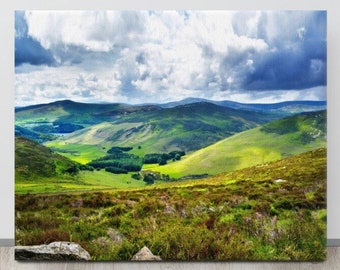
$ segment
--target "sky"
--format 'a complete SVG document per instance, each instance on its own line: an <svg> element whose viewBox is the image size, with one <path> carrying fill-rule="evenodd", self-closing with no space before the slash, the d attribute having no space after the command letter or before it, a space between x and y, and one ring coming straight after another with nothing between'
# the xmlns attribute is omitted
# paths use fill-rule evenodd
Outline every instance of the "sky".
<svg viewBox="0 0 340 270"><path fill-rule="evenodd" d="M292 100L326 100L327 70L326 11L158 11L130 11L15 11L15 106L22 106L52 102L58 100L69 99L80 102L119 102L135 104L148 103L163 103L193 97L215 100L228 100L246 103L271 103Z"/></svg>

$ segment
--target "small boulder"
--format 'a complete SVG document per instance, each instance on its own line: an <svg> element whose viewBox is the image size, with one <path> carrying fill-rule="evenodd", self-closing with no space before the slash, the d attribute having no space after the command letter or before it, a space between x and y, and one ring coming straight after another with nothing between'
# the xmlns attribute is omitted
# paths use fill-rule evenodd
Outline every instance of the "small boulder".
<svg viewBox="0 0 340 270"><path fill-rule="evenodd" d="M131 260L134 261L159 261L162 259L158 256L154 255L153 254L145 245L141 250L134 255Z"/></svg>
<svg viewBox="0 0 340 270"><path fill-rule="evenodd" d="M109 228L107 232L107 234L111 240L117 244L119 244L124 240L124 236L118 231L114 229L110 228Z"/></svg>
<svg viewBox="0 0 340 270"><path fill-rule="evenodd" d="M77 243L71 242L53 242L47 245L43 244L44 245L24 246L15 246L15 260L29 260L42 261L46 260L53 261L86 261L91 260L90 254Z"/></svg>
<svg viewBox="0 0 340 270"><path fill-rule="evenodd" d="M273 181L277 182L275 183L280 183L285 182L287 181L282 179L278 179Z"/></svg>

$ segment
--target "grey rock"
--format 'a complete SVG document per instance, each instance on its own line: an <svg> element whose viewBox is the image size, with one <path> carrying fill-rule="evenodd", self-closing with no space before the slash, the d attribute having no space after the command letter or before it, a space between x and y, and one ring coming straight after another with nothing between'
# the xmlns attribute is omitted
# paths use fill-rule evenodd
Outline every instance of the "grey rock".
<svg viewBox="0 0 340 270"><path fill-rule="evenodd" d="M111 240L115 242L117 244L119 244L124 240L124 236L118 231L114 229L110 228L109 228L107 232L107 234Z"/></svg>
<svg viewBox="0 0 340 270"><path fill-rule="evenodd" d="M47 245L43 244L44 245L24 246L15 246L15 260L29 260L42 261L46 260L53 261L66 261L64 260L73 261L86 261L91 260L90 254L77 243L73 242L53 242Z"/></svg>
<svg viewBox="0 0 340 270"><path fill-rule="evenodd" d="M171 206L168 204L166 204L164 210L164 214L172 214L176 213L176 209Z"/></svg>
<svg viewBox="0 0 340 270"><path fill-rule="evenodd" d="M134 255L131 260L134 261L159 261L162 259L158 256L154 255L153 254L145 245L141 250Z"/></svg>

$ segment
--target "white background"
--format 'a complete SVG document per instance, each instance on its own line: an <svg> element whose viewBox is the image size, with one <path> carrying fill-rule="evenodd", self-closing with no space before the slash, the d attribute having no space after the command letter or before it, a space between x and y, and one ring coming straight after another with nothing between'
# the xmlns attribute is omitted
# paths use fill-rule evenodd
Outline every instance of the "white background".
<svg viewBox="0 0 340 270"><path fill-rule="evenodd" d="M75 0L71 1L61 0L56 1L30 0L13 0L9 1L1 1L0 6L0 134L0 239L14 239L14 97L14 10L39 9L43 10L70 9L85 9L89 10L102 9L122 10L127 9L191 9L214 10L222 9L239 10L327 10L328 30L327 36L328 52L328 79L327 83L328 115L328 189L327 194L328 222L327 239L340 239L340 209L340 181L338 177L340 169L337 165L340 158L340 130L337 126L338 122L340 95L340 75L336 73L340 71L340 17L337 13L338 1L330 0L282 0L278 1L268 0L231 0L227 1L217 0L170 0L166 1L152 0L95 0Z"/></svg>

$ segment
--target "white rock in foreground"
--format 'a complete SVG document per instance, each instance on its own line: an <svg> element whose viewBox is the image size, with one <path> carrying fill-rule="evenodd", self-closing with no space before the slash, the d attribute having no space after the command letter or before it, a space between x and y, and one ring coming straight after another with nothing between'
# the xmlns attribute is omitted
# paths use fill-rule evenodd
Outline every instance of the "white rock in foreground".
<svg viewBox="0 0 340 270"><path fill-rule="evenodd" d="M74 261L92 260L90 254L78 244L73 242L53 242L47 245L23 246L15 246L15 260L34 260L38 261L42 260L59 261L69 260Z"/></svg>
<svg viewBox="0 0 340 270"><path fill-rule="evenodd" d="M140 251L133 256L131 260L134 261L159 261L162 259L158 256L154 255L153 254L145 245Z"/></svg>

